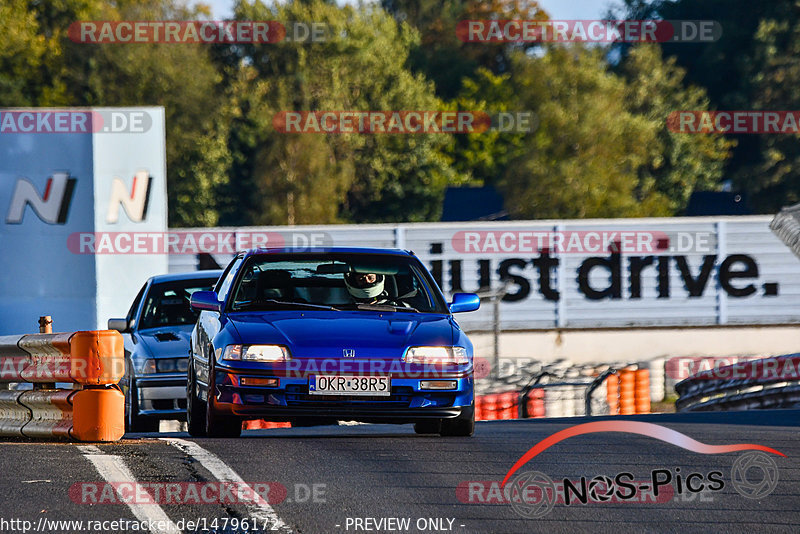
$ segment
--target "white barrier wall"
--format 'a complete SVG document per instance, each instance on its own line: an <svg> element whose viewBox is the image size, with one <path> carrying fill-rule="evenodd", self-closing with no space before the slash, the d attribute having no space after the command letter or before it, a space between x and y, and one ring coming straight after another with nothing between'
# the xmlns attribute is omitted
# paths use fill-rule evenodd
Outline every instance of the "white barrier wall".
<svg viewBox="0 0 800 534"><path fill-rule="evenodd" d="M0 335L34 332L40 315L52 315L57 331L104 328L109 316L123 316L141 286L149 276L166 272L168 264L166 254L95 254L95 249L85 246L93 238L132 238L136 233L165 232L167 219L164 110L159 107L123 108L0 110L0 208L3 212L0 226Z"/></svg>
<svg viewBox="0 0 800 534"><path fill-rule="evenodd" d="M736 217L444 223L388 225L287 227L213 229L250 235L264 233L268 242L277 233L284 244L305 243L310 236L321 235L320 242L337 246L362 246L410 249L423 259L446 293L501 287L501 279L508 280L508 293L500 304L502 330L536 330L636 327L685 327L689 326L798 324L800 317L800 261L768 230L769 216ZM477 312L460 316L458 321L470 330L490 330L492 326L492 307L487 305ZM170 255L170 271L195 269L198 259L190 254ZM212 254L222 266L230 260L232 254Z"/></svg>

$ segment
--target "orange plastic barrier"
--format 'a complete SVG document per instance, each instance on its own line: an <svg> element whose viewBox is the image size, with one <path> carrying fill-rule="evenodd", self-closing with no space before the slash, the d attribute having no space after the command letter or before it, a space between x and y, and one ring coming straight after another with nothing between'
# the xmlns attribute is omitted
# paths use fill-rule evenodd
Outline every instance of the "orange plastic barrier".
<svg viewBox="0 0 800 534"><path fill-rule="evenodd" d="M518 405L517 401L518 395L514 392L507 392L498 395L498 419L518 419Z"/></svg>
<svg viewBox="0 0 800 534"><path fill-rule="evenodd" d="M484 413L484 396L480 395L475 395L475 420L485 420Z"/></svg>
<svg viewBox="0 0 800 534"><path fill-rule="evenodd" d="M635 411L637 414L650 413L651 409L650 388L650 375L648 369L640 369L635 372L635 388L634 392L635 406Z"/></svg>
<svg viewBox="0 0 800 534"><path fill-rule="evenodd" d="M539 418L545 416L544 389L540 388L533 389L528 392L526 398L526 406L527 416L530 418Z"/></svg>
<svg viewBox="0 0 800 534"><path fill-rule="evenodd" d="M620 371L619 384L619 398L620 406L619 413L623 415L636 414L635 403L635 371L630 369L624 369Z"/></svg>
<svg viewBox="0 0 800 534"><path fill-rule="evenodd" d="M243 427L245 430L254 429L263 429L286 428L291 428L291 423L287 422L271 422L261 419L256 420L251 420L245 421Z"/></svg>
<svg viewBox="0 0 800 534"><path fill-rule="evenodd" d="M74 389L38 389L22 391L0 391L0 435L39 438L69 438L81 441L116 441L124 435L124 398L116 385L125 373L123 338L119 332L109 330L52 334L50 333L0 337L0 382L27 382L37 384L54 384L58 382L68 382L79 386Z"/></svg>
<svg viewBox="0 0 800 534"><path fill-rule="evenodd" d="M41 383L70 382L86 385L108 385L118 383L125 371L123 338L119 332L110 330L52 334L35 334L20 336L14 347L0 346L0 356L5 356L6 349L10 349L13 359L11 364L3 361L1 379L7 381ZM25 352L21 354L18 349Z"/></svg>
<svg viewBox="0 0 800 534"><path fill-rule="evenodd" d="M484 396L484 401L483 412L484 420L498 420L498 405L499 399L497 394L492 394Z"/></svg>
<svg viewBox="0 0 800 534"><path fill-rule="evenodd" d="M74 438L81 441L117 441L124 435L124 397L121 391L115 388L108 389L86 389L75 392L72 398L73 412L73 426L72 433Z"/></svg>
<svg viewBox="0 0 800 534"><path fill-rule="evenodd" d="M606 378L607 394L607 401L609 408L609 415L618 415L620 412L619 385L619 376L612 374Z"/></svg>

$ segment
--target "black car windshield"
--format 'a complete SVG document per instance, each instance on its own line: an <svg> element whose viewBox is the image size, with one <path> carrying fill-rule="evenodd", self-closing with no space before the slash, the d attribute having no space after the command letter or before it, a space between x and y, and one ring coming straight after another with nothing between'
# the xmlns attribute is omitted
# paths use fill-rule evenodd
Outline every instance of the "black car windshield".
<svg viewBox="0 0 800 534"><path fill-rule="evenodd" d="M383 254L327 254L263 254L250 257L243 265L229 305L229 311L244 311L293 308L310 310L314 309L438 313L448 313L442 297L433 287L434 283L421 265L412 257Z"/></svg>
<svg viewBox="0 0 800 534"><path fill-rule="evenodd" d="M181 280L153 284L149 289L138 325L139 329L195 324L199 312L192 310L189 304L191 296L195 291L210 291L217 280L216 278L203 279Z"/></svg>

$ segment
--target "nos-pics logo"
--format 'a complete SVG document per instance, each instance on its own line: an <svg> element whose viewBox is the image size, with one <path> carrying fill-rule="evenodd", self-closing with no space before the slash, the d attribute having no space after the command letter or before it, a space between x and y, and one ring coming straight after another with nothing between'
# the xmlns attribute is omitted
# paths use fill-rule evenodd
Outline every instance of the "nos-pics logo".
<svg viewBox="0 0 800 534"><path fill-rule="evenodd" d="M700 454L721 454L744 451L733 463L728 480L737 493L749 499L761 499L771 494L778 484L778 467L771 454L786 457L783 453L766 446L755 444L712 445L704 444L676 431L656 424L630 421L588 423L574 426L552 435L536 444L518 460L508 472L501 484L506 500L518 515L531 519L541 517L549 513L557 503L585 505L589 502L623 502L638 499L640 492L649 492L656 497L666 491L673 495L696 494L704 491L719 492L726 486L724 472L716 470L705 473L695 472L681 472L680 468L651 470L650 480L635 481L632 473L625 472L612 475L598 475L590 479L582 477L578 480L565 479L556 481L544 473L535 470L519 472L520 468L536 456L554 444L574 436L602 432L623 432L649 436Z"/></svg>

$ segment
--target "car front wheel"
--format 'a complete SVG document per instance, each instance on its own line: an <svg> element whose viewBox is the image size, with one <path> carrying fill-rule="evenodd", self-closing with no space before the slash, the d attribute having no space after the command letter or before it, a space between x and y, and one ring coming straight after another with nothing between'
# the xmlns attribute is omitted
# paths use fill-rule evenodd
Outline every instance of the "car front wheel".
<svg viewBox="0 0 800 534"><path fill-rule="evenodd" d="M439 434L441 431L441 424L442 424L440 419L432 419L416 422L414 425L414 430L416 434Z"/></svg>
<svg viewBox="0 0 800 534"><path fill-rule="evenodd" d="M209 389L206 404L205 430L208 437L217 437L232 438L241 436L242 426L242 421L239 417L221 415L217 413L214 404L214 396L212 392L214 382L213 371L209 381Z"/></svg>
<svg viewBox="0 0 800 534"><path fill-rule="evenodd" d="M472 405L463 408L461 413L458 417L450 419L443 419L441 425L440 436L455 436L468 437L473 435L475 426L474 401Z"/></svg>
<svg viewBox="0 0 800 534"><path fill-rule="evenodd" d="M202 437L206 435L205 419L206 413L206 403L201 400L197 395L197 391L193 366L190 365L188 372L187 389L187 414L188 432L191 436L198 437Z"/></svg>
<svg viewBox="0 0 800 534"><path fill-rule="evenodd" d="M140 416L138 412L138 392L135 382L135 377L130 373L127 378L127 389L125 397L125 432L159 432L159 419ZM128 363L131 370L130 363Z"/></svg>

